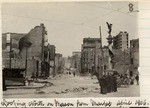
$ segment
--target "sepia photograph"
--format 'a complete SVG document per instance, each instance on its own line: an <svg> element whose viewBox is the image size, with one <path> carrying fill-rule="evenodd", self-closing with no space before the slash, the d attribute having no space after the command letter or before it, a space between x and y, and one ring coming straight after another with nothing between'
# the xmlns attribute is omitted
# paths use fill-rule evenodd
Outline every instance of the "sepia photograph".
<svg viewBox="0 0 150 108"><path fill-rule="evenodd" d="M77 98L85 98L94 97L98 98L109 97L140 97L140 87L139 56L139 47L138 24L138 2L132 1L76 1L71 1L69 2L14 2L2 3L1 11L2 25L2 64L3 98Z"/></svg>

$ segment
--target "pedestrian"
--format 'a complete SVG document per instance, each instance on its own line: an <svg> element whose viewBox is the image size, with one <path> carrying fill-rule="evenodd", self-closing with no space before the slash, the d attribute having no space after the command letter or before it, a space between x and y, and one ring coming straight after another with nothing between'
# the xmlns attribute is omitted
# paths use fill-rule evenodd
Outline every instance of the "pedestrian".
<svg viewBox="0 0 150 108"><path fill-rule="evenodd" d="M69 75L71 75L70 69L69 71Z"/></svg>
<svg viewBox="0 0 150 108"><path fill-rule="evenodd" d="M112 76L113 80L112 79L113 86L113 92L117 92L117 78L115 73L113 73L113 78Z"/></svg>
<svg viewBox="0 0 150 108"><path fill-rule="evenodd" d="M114 92L115 88L115 86L113 85L115 85L113 81L113 75L111 75L111 92Z"/></svg>
<svg viewBox="0 0 150 108"><path fill-rule="evenodd" d="M104 92L104 93L108 93L108 84L106 78L106 76L104 76L104 90L103 88Z"/></svg>
<svg viewBox="0 0 150 108"><path fill-rule="evenodd" d="M123 83L125 88L126 86L127 88L127 74L124 74Z"/></svg>
<svg viewBox="0 0 150 108"><path fill-rule="evenodd" d="M76 74L75 71L76 70L73 70L73 74L74 78Z"/></svg>
<svg viewBox="0 0 150 108"><path fill-rule="evenodd" d="M130 77L131 81L130 84L133 85L134 84L134 80L133 76Z"/></svg>
<svg viewBox="0 0 150 108"><path fill-rule="evenodd" d="M137 83L138 86L139 84L139 75L137 74L135 78Z"/></svg>
<svg viewBox="0 0 150 108"><path fill-rule="evenodd" d="M5 76L6 75L3 75L3 91L7 91L6 84L5 79L6 81Z"/></svg>
<svg viewBox="0 0 150 108"><path fill-rule="evenodd" d="M109 72L106 77L107 85L107 92L110 93L111 91L111 78Z"/></svg>
<svg viewBox="0 0 150 108"><path fill-rule="evenodd" d="M30 82L28 77L26 77L25 80L25 86L29 86L30 84L29 85Z"/></svg>
<svg viewBox="0 0 150 108"><path fill-rule="evenodd" d="M107 94L107 83L105 75L103 77L99 79L99 82L101 89L100 93L103 94Z"/></svg>
<svg viewBox="0 0 150 108"><path fill-rule="evenodd" d="M31 77L33 80L34 82L35 78L34 72Z"/></svg>

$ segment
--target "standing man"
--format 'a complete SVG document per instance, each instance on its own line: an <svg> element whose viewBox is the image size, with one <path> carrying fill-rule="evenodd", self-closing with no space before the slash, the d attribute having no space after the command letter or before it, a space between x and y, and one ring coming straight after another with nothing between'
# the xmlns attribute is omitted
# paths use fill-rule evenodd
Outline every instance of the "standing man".
<svg viewBox="0 0 150 108"><path fill-rule="evenodd" d="M3 71L3 91L7 91L5 80L5 76Z"/></svg>
<svg viewBox="0 0 150 108"><path fill-rule="evenodd" d="M111 83L111 77L109 73L108 73L106 77L107 85L107 92L110 93L111 91L112 86Z"/></svg>
<svg viewBox="0 0 150 108"><path fill-rule="evenodd" d="M73 75L75 78L76 70L76 69L73 69Z"/></svg>
<svg viewBox="0 0 150 108"><path fill-rule="evenodd" d="M137 74L135 78L137 83L138 86L139 84L139 75Z"/></svg>
<svg viewBox="0 0 150 108"><path fill-rule="evenodd" d="M112 80L113 84L113 92L117 92L117 76L116 78L117 75L115 73L114 71Z"/></svg>
<svg viewBox="0 0 150 108"><path fill-rule="evenodd" d="M107 94L107 83L105 75L103 75L103 77L99 79L99 82L101 90L100 93L103 94Z"/></svg>

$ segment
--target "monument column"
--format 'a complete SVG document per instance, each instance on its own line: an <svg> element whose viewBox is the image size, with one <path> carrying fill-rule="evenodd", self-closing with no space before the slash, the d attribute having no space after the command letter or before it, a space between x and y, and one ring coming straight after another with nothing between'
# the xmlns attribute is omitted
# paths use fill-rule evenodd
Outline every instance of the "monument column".
<svg viewBox="0 0 150 108"><path fill-rule="evenodd" d="M109 64L109 69L113 69L114 68L113 64L114 60L113 62L114 55L112 50L112 46L113 38L111 34L112 28L112 24L110 24L107 22L106 22L109 30L108 33L110 35L106 38L108 43L109 59L109 63L108 66Z"/></svg>

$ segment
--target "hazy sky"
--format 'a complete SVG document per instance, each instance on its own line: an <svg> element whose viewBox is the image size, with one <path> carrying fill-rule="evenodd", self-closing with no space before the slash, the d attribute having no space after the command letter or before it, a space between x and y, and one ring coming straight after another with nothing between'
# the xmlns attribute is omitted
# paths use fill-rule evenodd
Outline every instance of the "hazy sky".
<svg viewBox="0 0 150 108"><path fill-rule="evenodd" d="M103 45L107 45L107 41L106 38L108 35L107 31L109 31L107 27L106 22L109 22L113 24L112 30L112 34L113 36L117 35L120 31L127 31L129 34L129 39L138 38L138 27L137 12L134 12L130 13L129 10L129 5L128 7L129 2L56 2L50 2L45 3L47 2L44 3L8 3L2 4L2 31L3 33L8 32L23 33L27 33L33 28L41 23L44 23L48 33L48 36L50 44L52 44L56 46L56 52L62 53L65 56L71 55L73 50L74 51L80 51L83 38L88 37L92 37L99 38L99 28L97 27L101 26L102 30L102 37ZM136 10L138 9L137 2L131 2L134 4L133 9Z"/></svg>

